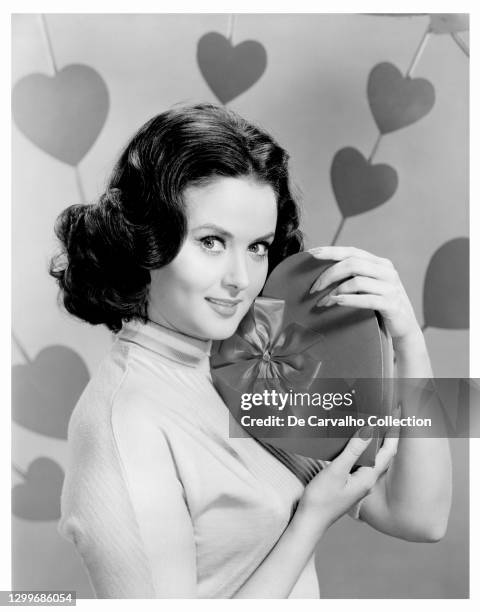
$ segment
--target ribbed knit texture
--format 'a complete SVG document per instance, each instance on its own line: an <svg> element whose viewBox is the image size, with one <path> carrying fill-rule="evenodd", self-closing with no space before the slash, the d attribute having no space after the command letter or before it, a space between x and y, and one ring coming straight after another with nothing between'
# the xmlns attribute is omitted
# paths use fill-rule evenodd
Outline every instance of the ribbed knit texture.
<svg viewBox="0 0 480 612"><path fill-rule="evenodd" d="M257 440L262 446L278 459L294 473L302 482L306 486L315 475L323 468L326 463L319 460L317 460L290 453L272 445L262 440Z"/></svg>
<svg viewBox="0 0 480 612"><path fill-rule="evenodd" d="M125 326L79 400L70 420L68 434L69 457L62 493L59 532L75 544L84 564L97 597L133 598L172 597L231 598L257 568L275 545L290 521L306 484L326 463L291 454L249 437L235 438L229 436L229 411L212 385L209 368L210 343L188 337L152 323L131 322ZM313 556L294 586L290 597L320 597ZM350 514L358 517L358 505Z"/></svg>

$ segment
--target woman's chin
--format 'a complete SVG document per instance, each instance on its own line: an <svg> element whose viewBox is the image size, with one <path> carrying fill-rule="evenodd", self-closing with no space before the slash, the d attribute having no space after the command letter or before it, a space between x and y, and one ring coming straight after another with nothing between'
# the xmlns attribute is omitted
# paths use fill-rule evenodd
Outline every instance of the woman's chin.
<svg viewBox="0 0 480 612"><path fill-rule="evenodd" d="M240 323L241 318L236 317L229 321L224 321L213 324L204 329L202 335L214 341L220 341L229 338L234 335Z"/></svg>
<svg viewBox="0 0 480 612"><path fill-rule="evenodd" d="M206 316L202 320L201 324L202 328L202 336L214 341L219 341L227 339L234 335L240 323L248 310L245 304L241 304L241 309L231 316L226 316L221 314L213 313L213 317L210 313L204 313Z"/></svg>
<svg viewBox="0 0 480 612"><path fill-rule="evenodd" d="M234 326L231 326L227 329L211 331L209 338L213 341L220 341L229 338L234 335L238 327L238 323Z"/></svg>

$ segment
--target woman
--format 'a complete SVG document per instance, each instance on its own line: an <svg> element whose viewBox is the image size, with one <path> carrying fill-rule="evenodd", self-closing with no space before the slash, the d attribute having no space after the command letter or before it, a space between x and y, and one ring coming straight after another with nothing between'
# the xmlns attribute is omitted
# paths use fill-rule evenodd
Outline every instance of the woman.
<svg viewBox="0 0 480 612"><path fill-rule="evenodd" d="M63 255L52 262L51 274L57 279L67 311L93 324L104 324L116 334L115 343L76 405L68 428L70 457L63 489L60 533L74 542L84 562L97 597L273 597L319 597L313 554L317 544L332 523L347 512L386 533L413 541L437 541L444 532L450 505L450 461L446 440L401 439L397 447L390 437L378 453L375 467L350 471L372 437L368 429L353 436L342 453L328 465L292 455L284 464L252 438L233 439L228 437L228 410L210 382L209 361L211 341L230 337L264 285L268 273L279 261L303 248L297 209L289 189L287 154L269 135L224 108L206 104L169 110L146 123L126 147L113 172L106 191L96 205L72 205L59 216L56 231L64 247ZM315 257L339 260L312 287L313 292L348 277L325 304L340 303L379 310L393 338L399 376L431 377L429 359L413 310L391 263L357 249L329 247L311 252Z"/></svg>

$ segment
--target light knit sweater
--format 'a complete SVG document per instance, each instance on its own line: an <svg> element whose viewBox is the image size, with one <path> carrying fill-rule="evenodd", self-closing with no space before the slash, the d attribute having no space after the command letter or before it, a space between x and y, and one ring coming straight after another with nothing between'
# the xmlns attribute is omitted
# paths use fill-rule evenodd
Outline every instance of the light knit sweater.
<svg viewBox="0 0 480 612"><path fill-rule="evenodd" d="M61 518L58 525L59 533L74 543L86 569L96 596L100 598L231 598L259 566L284 532L309 479L322 467L323 463L278 451L251 438L229 437L229 411L212 385L209 367L210 342L198 340L152 323L132 322L124 326L73 411L68 430L69 456L61 499ZM319 598L318 582L312 555L290 594L291 598ZM349 513L358 519L359 504Z"/></svg>

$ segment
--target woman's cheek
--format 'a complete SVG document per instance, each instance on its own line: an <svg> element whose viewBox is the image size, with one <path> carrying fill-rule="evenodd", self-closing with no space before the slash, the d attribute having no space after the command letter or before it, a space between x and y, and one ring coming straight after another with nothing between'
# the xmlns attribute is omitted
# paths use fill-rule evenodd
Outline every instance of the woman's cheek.
<svg viewBox="0 0 480 612"><path fill-rule="evenodd" d="M208 287L213 283L220 273L220 265L219 258L204 252L195 246L191 246L190 248L186 249L177 257L176 266L178 272L178 276L182 278L185 285L194 288Z"/></svg>
<svg viewBox="0 0 480 612"><path fill-rule="evenodd" d="M183 275L183 284L184 292L193 296L197 294L202 295L210 289L215 283L215 275L212 274L211 268L199 266L198 264L189 269L187 273Z"/></svg>
<svg viewBox="0 0 480 612"><path fill-rule="evenodd" d="M266 257L261 260L261 263L258 263L255 278L256 282L256 286L260 292L266 281L268 273L268 257Z"/></svg>

